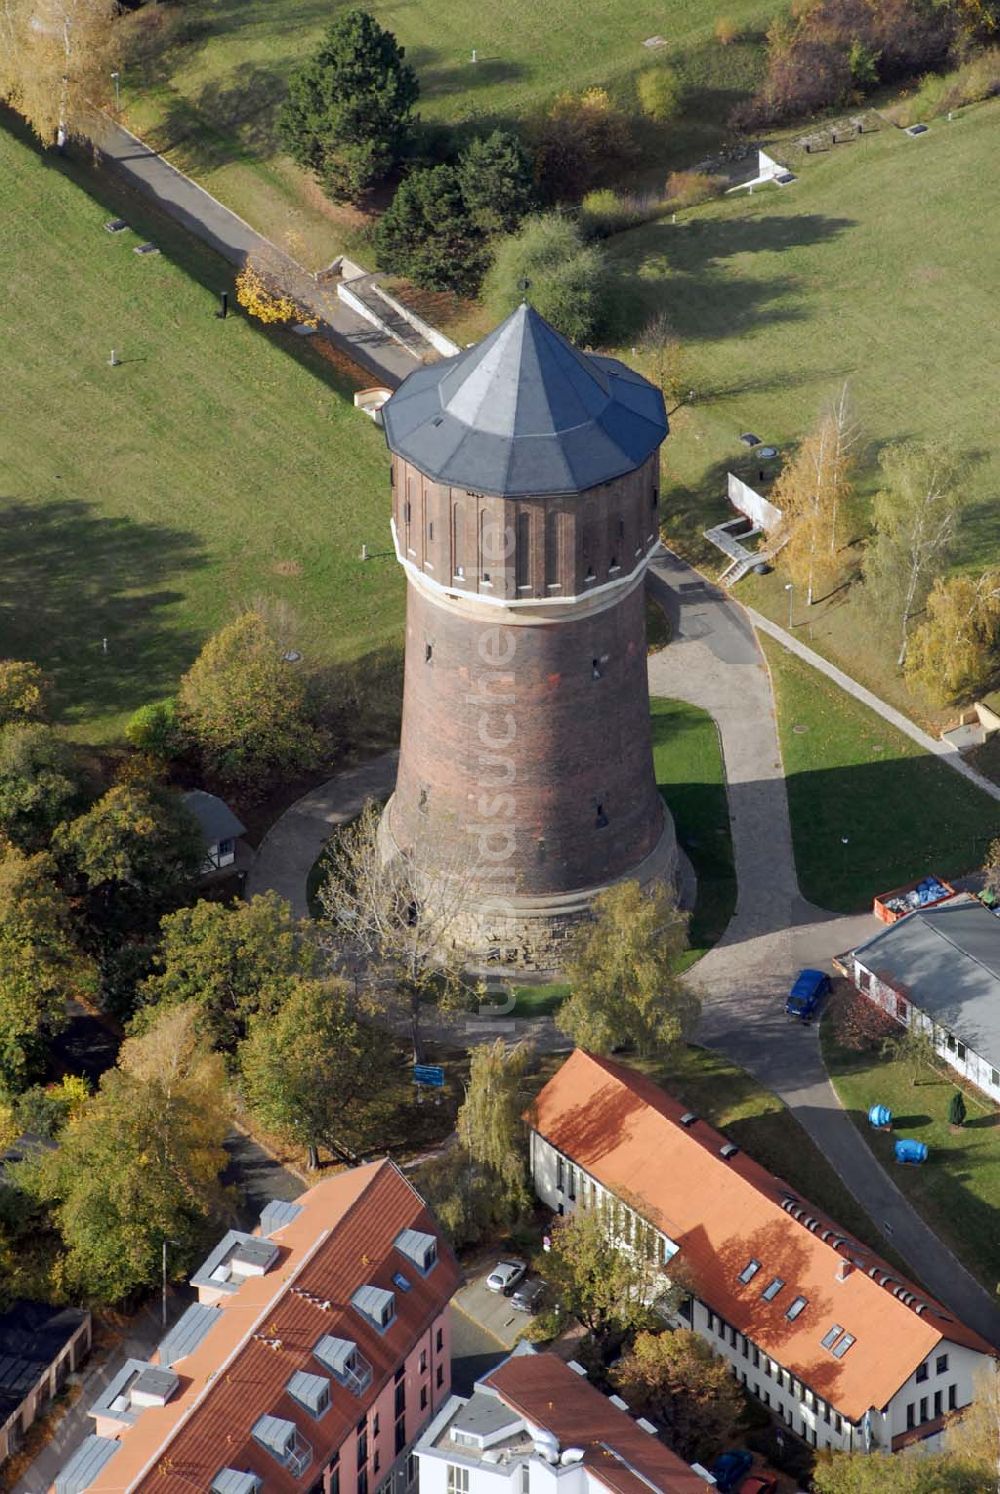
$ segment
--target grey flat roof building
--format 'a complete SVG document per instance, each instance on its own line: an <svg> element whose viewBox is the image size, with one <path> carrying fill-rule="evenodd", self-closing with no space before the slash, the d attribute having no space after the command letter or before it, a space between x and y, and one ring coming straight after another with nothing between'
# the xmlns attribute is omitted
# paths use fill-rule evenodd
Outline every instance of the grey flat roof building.
<svg viewBox="0 0 1000 1494"><path fill-rule="evenodd" d="M578 493L636 469L660 446L668 431L663 395L654 385L616 359L578 351L532 307L524 303L482 341L452 358L414 370L381 409L388 447L438 483L506 497Z"/></svg>
<svg viewBox="0 0 1000 1494"><path fill-rule="evenodd" d="M197 821L206 844L212 845L227 839L236 839L245 833L245 828L227 804L218 797L200 789L187 791L182 797L185 806Z"/></svg>
<svg viewBox="0 0 1000 1494"><path fill-rule="evenodd" d="M974 898L960 898L911 914L894 923L854 950L853 957L868 972L905 994L913 1005L983 1058L1000 1069L1000 919Z"/></svg>

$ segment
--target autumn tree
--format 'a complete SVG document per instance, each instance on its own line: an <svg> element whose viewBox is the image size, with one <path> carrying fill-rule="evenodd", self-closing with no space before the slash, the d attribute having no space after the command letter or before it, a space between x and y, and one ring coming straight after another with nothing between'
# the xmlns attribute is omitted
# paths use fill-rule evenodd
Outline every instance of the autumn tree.
<svg viewBox="0 0 1000 1494"><path fill-rule="evenodd" d="M55 827L79 806L81 787L72 747L50 727L38 721L12 720L0 729L0 830L16 844L27 850L42 849L47 846Z"/></svg>
<svg viewBox="0 0 1000 1494"><path fill-rule="evenodd" d="M906 661L912 621L922 607L936 573L942 569L954 542L963 496L963 473L957 458L945 447L909 442L889 447L880 457L884 482L873 503L874 535L868 546L863 568L866 591L872 607L896 632L899 642L897 664L901 669Z"/></svg>
<svg viewBox="0 0 1000 1494"><path fill-rule="evenodd" d="M383 27L367 11L354 8L339 14L329 27L316 54L292 75L279 117L279 128L284 144L298 163L313 171L331 197L356 202L372 184L384 178L399 158L411 132L413 111L420 91L417 79L394 35Z"/></svg>
<svg viewBox="0 0 1000 1494"><path fill-rule="evenodd" d="M27 855L8 843L0 846L0 1087L15 1092L24 1088L43 1066L51 1038L66 1025L68 999L93 984L94 972L75 947L69 903L57 884L55 861L46 853Z"/></svg>
<svg viewBox="0 0 1000 1494"><path fill-rule="evenodd" d="M812 1487L816 1494L983 1494L991 1485L982 1483L982 1474L946 1454L922 1453L915 1457L876 1451L847 1453L836 1451L820 1454L812 1475Z"/></svg>
<svg viewBox="0 0 1000 1494"><path fill-rule="evenodd" d="M556 1300L577 1318L590 1333L599 1352L611 1342L632 1331L651 1327L656 1321L652 1304L668 1294L668 1286L655 1262L646 1252L629 1248L617 1240L610 1220L598 1208L580 1208L554 1224L545 1270Z"/></svg>
<svg viewBox="0 0 1000 1494"><path fill-rule="evenodd" d="M48 683L39 665L29 661L5 659L0 661L0 728L14 721L20 722L40 719L44 715L48 688Z"/></svg>
<svg viewBox="0 0 1000 1494"><path fill-rule="evenodd" d="M640 1332L613 1373L614 1383L633 1411L655 1420L663 1429L668 1444L688 1463L706 1457L734 1435L745 1403L727 1362L698 1335L686 1327L670 1331Z"/></svg>
<svg viewBox="0 0 1000 1494"><path fill-rule="evenodd" d="M180 1009L164 1013L161 1025L123 1046L118 1065L102 1077L100 1089L63 1128L58 1148L25 1165L31 1192L51 1207L66 1248L66 1278L72 1289L97 1302L115 1303L160 1281L162 1242L169 1241L175 1275L187 1275L216 1224L230 1214L231 1203L218 1181L228 1159L222 1145L229 1126L223 1062L198 1039L193 1012Z"/></svg>
<svg viewBox="0 0 1000 1494"><path fill-rule="evenodd" d="M989 1362L973 1374L973 1400L949 1426L945 1438L945 1451L948 1458L980 1478L982 1490L996 1487L1000 1470L1000 1373L995 1362Z"/></svg>
<svg viewBox="0 0 1000 1494"><path fill-rule="evenodd" d="M646 356L651 378L663 393L669 414L678 408L688 395L690 381L686 371L685 349L668 314L661 309L651 317L643 330L640 343L641 349Z"/></svg>
<svg viewBox="0 0 1000 1494"><path fill-rule="evenodd" d="M149 783L118 783L83 814L57 828L52 847L69 872L76 877L85 898L88 922L99 942L150 926L170 903L182 896L192 886L204 855L198 826L177 794Z"/></svg>
<svg viewBox="0 0 1000 1494"><path fill-rule="evenodd" d="M783 547L782 562L795 585L804 589L810 606L817 589L830 583L839 572L838 552L845 509L851 494L851 477L854 453L860 434L851 414L845 383L837 400L825 413L814 430L785 464L773 488L772 501L781 509L782 517L778 535Z"/></svg>
<svg viewBox="0 0 1000 1494"><path fill-rule="evenodd" d="M1000 640L1000 570L994 568L983 572L978 577L965 573L935 579L927 600L925 617L913 634L904 660L907 678L920 685L928 696L941 702L958 700L980 689L998 667L998 644Z"/></svg>
<svg viewBox="0 0 1000 1494"><path fill-rule="evenodd" d="M551 202L577 201L592 187L620 181L624 170L637 159L637 147L630 118L615 105L606 90L593 86L579 95L561 93L537 131L535 172L542 198Z"/></svg>
<svg viewBox="0 0 1000 1494"><path fill-rule="evenodd" d="M319 1146L326 1146L339 1161L356 1164L360 1154L379 1143L400 1077L400 1052L390 1037L354 999L347 982L336 980L298 980L276 1013L261 1013L250 1021L249 1035L238 1050L245 1102L264 1128L307 1149L310 1169L319 1166Z"/></svg>
<svg viewBox="0 0 1000 1494"><path fill-rule="evenodd" d="M154 961L154 971L140 989L144 1007L137 1019L139 1029L148 1026L162 1008L196 1002L200 1023L212 1046L230 1054L246 1034L252 1017L276 1013L297 982L319 975L323 960L310 924L294 919L289 904L272 890L248 900L226 904L202 900L167 915L161 922L161 943Z"/></svg>
<svg viewBox="0 0 1000 1494"><path fill-rule="evenodd" d="M23 116L44 144L62 147L69 137L89 133L95 107L105 102L115 55L114 22L118 10L112 0L5 0L0 7L0 97Z"/></svg>
<svg viewBox="0 0 1000 1494"><path fill-rule="evenodd" d="M687 947L687 922L671 892L660 882L645 892L635 880L614 884L593 901L594 920L580 930L570 947L565 968L572 993L558 1010L557 1025L582 1047L604 1055L621 1046L634 1046L640 1053L661 1052L686 1041L695 1029L701 1003L684 977L681 966Z"/></svg>
<svg viewBox="0 0 1000 1494"><path fill-rule="evenodd" d="M527 1203L528 1195L525 1179L525 1132L522 1117L525 1105L523 1082L530 1056L528 1048L521 1043L509 1048L501 1037L490 1044L480 1044L473 1049L464 1100L457 1117L458 1136L473 1163L485 1169L495 1191L507 1200L511 1213L515 1213Z"/></svg>
<svg viewBox="0 0 1000 1494"><path fill-rule="evenodd" d="M424 1008L430 1005L449 1011L467 1008L473 998L464 981L464 961L454 933L468 904L472 863L461 835L443 835L438 844L387 853L379 838L380 809L370 801L357 820L334 837L327 854L328 874L318 896L326 915L325 938L333 960L365 980L366 990L376 998L389 1021L407 1028L415 1063L422 1061Z"/></svg>
<svg viewBox="0 0 1000 1494"><path fill-rule="evenodd" d="M664 64L640 70L636 82L638 100L643 114L659 123L664 123L674 118L680 111L683 94L683 84L676 70Z"/></svg>
<svg viewBox="0 0 1000 1494"><path fill-rule="evenodd" d="M308 713L306 685L300 671L283 656L289 652L259 609L245 612L211 638L181 682L178 699L179 715L212 772L225 781L261 789L274 774L296 771L316 761L321 746Z"/></svg>
<svg viewBox="0 0 1000 1494"><path fill-rule="evenodd" d="M985 876L984 880L986 889L1000 896L1000 836L996 836L990 843L987 849L983 865Z"/></svg>

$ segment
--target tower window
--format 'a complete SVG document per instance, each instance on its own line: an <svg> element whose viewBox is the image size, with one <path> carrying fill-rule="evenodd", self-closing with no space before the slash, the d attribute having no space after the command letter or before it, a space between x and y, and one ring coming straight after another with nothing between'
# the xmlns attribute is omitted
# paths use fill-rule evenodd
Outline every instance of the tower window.
<svg viewBox="0 0 1000 1494"><path fill-rule="evenodd" d="M429 521L428 526L428 540L433 542L434 534L434 525L433 521Z"/></svg>
<svg viewBox="0 0 1000 1494"><path fill-rule="evenodd" d="M404 507L404 515L406 524L409 525L411 521L412 510L410 501L406 500Z"/></svg>
<svg viewBox="0 0 1000 1494"><path fill-rule="evenodd" d="M423 786L420 790L418 808L422 810L426 809L427 804L428 790ZM416 910L414 904L414 914L413 918L408 920L410 923L415 922L415 914Z"/></svg>
<svg viewBox="0 0 1000 1494"><path fill-rule="evenodd" d="M431 662L433 650L433 645L430 643L425 643L425 662Z"/></svg>
<svg viewBox="0 0 1000 1494"><path fill-rule="evenodd" d="M599 680L602 676L601 660L595 657L592 661L592 678L595 680Z"/></svg>
<svg viewBox="0 0 1000 1494"><path fill-rule="evenodd" d="M656 487L654 486L651 492L651 510L656 510L658 506L658 493Z"/></svg>
<svg viewBox="0 0 1000 1494"><path fill-rule="evenodd" d="M605 812L604 801L596 801L595 828L605 828L608 824L608 818Z"/></svg>
<svg viewBox="0 0 1000 1494"><path fill-rule="evenodd" d="M545 859L545 841L542 837L538 838L536 843L538 859L542 863Z"/></svg>
<svg viewBox="0 0 1000 1494"><path fill-rule="evenodd" d="M624 538L625 532L625 522L620 517L618 527L618 532L619 538Z"/></svg>
<svg viewBox="0 0 1000 1494"><path fill-rule="evenodd" d="M585 582L590 582L596 579L594 570L592 566L588 566L585 578Z"/></svg>
<svg viewBox="0 0 1000 1494"><path fill-rule="evenodd" d="M613 554L611 557L609 567L609 572L613 572L620 569L617 555Z"/></svg>

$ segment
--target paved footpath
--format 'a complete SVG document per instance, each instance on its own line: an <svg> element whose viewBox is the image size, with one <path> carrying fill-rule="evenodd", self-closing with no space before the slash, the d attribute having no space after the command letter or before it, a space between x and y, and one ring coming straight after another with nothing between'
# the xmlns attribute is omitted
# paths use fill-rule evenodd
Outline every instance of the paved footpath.
<svg viewBox="0 0 1000 1494"><path fill-rule="evenodd" d="M348 356L392 389L420 364L420 359L339 300L333 287L321 286L306 269L129 131L102 115L94 127L94 142L102 154L130 184L155 199L161 209L233 264L241 265L250 254L264 255L269 262L280 264L284 282L296 301L319 319L323 333Z"/></svg>
<svg viewBox="0 0 1000 1494"><path fill-rule="evenodd" d="M671 645L649 658L650 690L655 695L685 700L711 712L718 726L725 764L738 890L736 912L721 940L699 962L692 973L705 1003L699 1039L746 1069L784 1101L883 1234L932 1293L993 1342L1000 1346L1000 1308L915 1212L877 1161L839 1102L822 1064L817 1027L789 1023L782 1010L790 979L803 964L822 965L879 927L871 916L839 918L806 902L798 890L785 788L769 676L745 611L671 553L656 556L648 585L667 611L673 628Z"/></svg>
<svg viewBox="0 0 1000 1494"><path fill-rule="evenodd" d="M247 898L273 889L290 903L296 917L308 917L307 877L335 828L356 818L368 799L386 801L395 786L398 752L392 751L346 771L309 792L288 809L270 829L261 844L248 874L245 894Z"/></svg>
<svg viewBox="0 0 1000 1494"><path fill-rule="evenodd" d="M928 752L938 756L951 768L995 800L1000 800L1000 785L985 777L968 764L954 745L926 733L902 713L875 695L823 657L798 640L788 631L752 609L745 610L756 628L769 634L795 655L825 675L843 690L877 713Z"/></svg>

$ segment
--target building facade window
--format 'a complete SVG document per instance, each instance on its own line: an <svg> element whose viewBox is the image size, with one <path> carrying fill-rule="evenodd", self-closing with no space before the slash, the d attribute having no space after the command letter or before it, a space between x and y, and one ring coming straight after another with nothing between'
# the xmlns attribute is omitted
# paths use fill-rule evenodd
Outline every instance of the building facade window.
<svg viewBox="0 0 1000 1494"><path fill-rule="evenodd" d="M447 1464L447 1494L469 1494L469 1468L459 1465Z"/></svg>
<svg viewBox="0 0 1000 1494"><path fill-rule="evenodd" d="M443 1366L439 1364L437 1367L436 1376L436 1383L438 1388L442 1388L444 1381L444 1370Z"/></svg>
<svg viewBox="0 0 1000 1494"><path fill-rule="evenodd" d="M436 1332L436 1349L438 1353L443 1352L444 1344L444 1339L443 1328L439 1326Z"/></svg>
<svg viewBox="0 0 1000 1494"><path fill-rule="evenodd" d="M937 1356L935 1366L936 1374L946 1373L949 1366L949 1358L947 1353Z"/></svg>
<svg viewBox="0 0 1000 1494"><path fill-rule="evenodd" d="M928 1379L929 1367L926 1362L919 1366L915 1374L915 1383L923 1383Z"/></svg>

